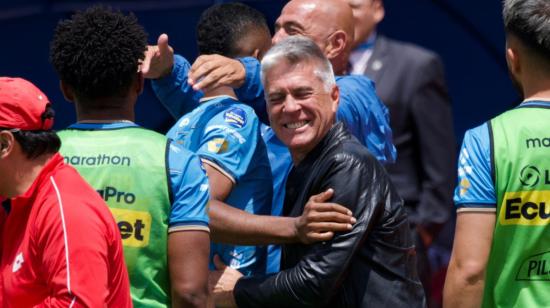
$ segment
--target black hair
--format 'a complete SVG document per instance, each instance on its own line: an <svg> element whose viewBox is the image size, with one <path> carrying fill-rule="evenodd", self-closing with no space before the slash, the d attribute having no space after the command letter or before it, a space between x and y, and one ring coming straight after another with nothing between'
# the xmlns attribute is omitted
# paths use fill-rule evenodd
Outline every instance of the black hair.
<svg viewBox="0 0 550 308"><path fill-rule="evenodd" d="M28 159L33 159L45 154L55 154L59 149L61 145L61 141L57 134L52 130L29 131L15 130L7 128L0 128L0 130L11 130L14 137L20 145L23 153L25 154ZM48 104L45 111L42 115L42 121L49 119L53 119L55 113L52 107Z"/></svg>
<svg viewBox="0 0 550 308"><path fill-rule="evenodd" d="M57 134L52 130L47 131L20 131L12 132L15 138L20 145L23 152L28 159L33 159L45 154L55 154L59 149L61 145L61 141Z"/></svg>
<svg viewBox="0 0 550 308"><path fill-rule="evenodd" d="M147 44L147 34L133 14L125 15L120 12L101 6L94 6L83 12L78 12L71 17L71 19L60 21L56 27L53 39L50 45L50 61L53 65L61 80L71 87L77 97L83 100L124 96L137 76L139 61L143 59Z"/></svg>
<svg viewBox="0 0 550 308"><path fill-rule="evenodd" d="M218 54L229 57L238 57L240 52L237 47L240 40L244 38L253 31L265 31L269 34L269 29L266 21L262 13L249 6L239 3L225 3L214 5L210 7L201 14L197 27L197 43L200 54Z"/></svg>
<svg viewBox="0 0 550 308"><path fill-rule="evenodd" d="M550 64L550 1L546 0L504 0L503 16L505 27L507 32L514 35L520 39L525 45L538 54L540 58L545 60L547 64Z"/></svg>

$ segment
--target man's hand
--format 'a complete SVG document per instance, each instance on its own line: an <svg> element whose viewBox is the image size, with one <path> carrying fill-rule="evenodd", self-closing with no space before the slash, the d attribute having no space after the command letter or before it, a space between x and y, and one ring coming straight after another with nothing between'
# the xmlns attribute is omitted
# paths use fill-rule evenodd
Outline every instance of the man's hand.
<svg viewBox="0 0 550 308"><path fill-rule="evenodd" d="M141 64L141 71L145 78L156 79L164 77L168 75L172 72L174 61L173 57L174 53L173 49L169 46L168 41L168 35L162 34L158 37L157 45L149 45L145 53L145 58Z"/></svg>
<svg viewBox="0 0 550 308"><path fill-rule="evenodd" d="M237 60L214 54L215 55L203 55L197 58L193 64L189 72L188 79L189 84L192 85L194 90L206 92L221 86L228 86L234 88L239 88L244 83L246 75L245 69L241 62Z"/></svg>
<svg viewBox="0 0 550 308"><path fill-rule="evenodd" d="M335 232L343 232L351 230L353 225L356 221L350 210L345 207L335 203L324 203L332 197L334 193L333 189L329 189L324 192L310 197L304 208L302 215L296 218L295 224L297 236L302 243L307 244L315 242L331 240Z"/></svg>
<svg viewBox="0 0 550 308"><path fill-rule="evenodd" d="M218 255L214 255L214 263L217 270L215 271L211 271L209 275L209 288L212 292L216 307L237 307L233 294L233 290L238 280L243 276L240 272L225 265L220 259Z"/></svg>

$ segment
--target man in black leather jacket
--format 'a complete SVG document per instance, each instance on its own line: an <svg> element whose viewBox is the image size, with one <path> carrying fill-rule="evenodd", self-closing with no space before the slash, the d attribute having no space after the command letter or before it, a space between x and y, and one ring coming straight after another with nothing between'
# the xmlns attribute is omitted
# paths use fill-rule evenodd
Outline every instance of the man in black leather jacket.
<svg viewBox="0 0 550 308"><path fill-rule="evenodd" d="M292 155L294 166L288 178L284 209L284 216L299 216L310 197L330 188L334 190L333 201L349 208L358 221L350 232L336 234L330 241L308 245L300 244L283 245L281 272L273 275L249 277L242 277L234 270L218 264L219 271L210 276L217 283L213 291L217 306L267 307L425 307L424 293L416 272L415 261L415 250L407 216L402 203L383 168L376 160L355 138L350 135L341 123L335 123L335 112L338 105L339 94L330 65L320 49L311 40L294 35L276 45L267 53L262 62L262 80L266 93L270 122L279 139L288 147Z"/></svg>

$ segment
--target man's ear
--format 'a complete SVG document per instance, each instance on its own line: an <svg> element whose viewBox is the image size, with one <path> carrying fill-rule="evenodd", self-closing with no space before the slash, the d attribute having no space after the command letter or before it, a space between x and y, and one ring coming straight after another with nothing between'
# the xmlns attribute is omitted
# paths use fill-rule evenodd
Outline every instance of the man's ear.
<svg viewBox="0 0 550 308"><path fill-rule="evenodd" d="M374 20L376 24L380 23L383 19L385 15L385 11L384 7L383 2L382 0L373 0L371 9L372 8L374 13L373 16Z"/></svg>
<svg viewBox="0 0 550 308"><path fill-rule="evenodd" d="M257 48L255 49L254 50L254 51L252 55L252 57L257 58L255 59L261 60L258 58L260 51L261 50Z"/></svg>
<svg viewBox="0 0 550 308"><path fill-rule="evenodd" d="M344 52L348 43L349 38L345 32L341 30L338 30L333 33L327 38L328 42L325 48L325 54L329 60L333 59L337 57Z"/></svg>
<svg viewBox="0 0 550 308"><path fill-rule="evenodd" d="M12 133L8 131L0 131L0 159L2 159L6 157L13 151L13 146L14 148L15 141L14 137Z"/></svg>
<svg viewBox="0 0 550 308"><path fill-rule="evenodd" d="M59 85L60 85L60 89L63 94L64 98L69 102L73 103L74 101L74 93L70 86L66 84L63 80L60 80Z"/></svg>
<svg viewBox="0 0 550 308"><path fill-rule="evenodd" d="M340 96L339 93L339 89L337 85L334 85L332 89L331 90L330 94L333 105L333 111L336 112L338 108Z"/></svg>
<svg viewBox="0 0 550 308"><path fill-rule="evenodd" d="M514 76L518 76L521 72L520 55L517 50L513 47L512 47L507 44L506 49L506 59L510 71Z"/></svg>

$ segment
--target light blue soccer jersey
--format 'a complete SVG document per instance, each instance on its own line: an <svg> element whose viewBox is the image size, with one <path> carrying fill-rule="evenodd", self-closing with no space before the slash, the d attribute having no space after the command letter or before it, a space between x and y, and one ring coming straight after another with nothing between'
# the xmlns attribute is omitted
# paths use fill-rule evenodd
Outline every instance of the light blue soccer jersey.
<svg viewBox="0 0 550 308"><path fill-rule="evenodd" d="M382 163L393 163L396 158L396 150L393 144L388 110L376 95L373 82L365 76L337 76L336 81L340 89L340 103L337 112L337 119L345 124L353 135ZM181 116L183 112L195 106L202 95L200 92L194 92L187 82L187 75L191 66L186 59L177 55L174 58L174 66L171 74L166 77L152 81L153 89L161 102L175 117ZM272 214L280 216L283 208L286 178L292 165L290 153L269 127L264 126L262 135L269 153L269 159L273 176L273 187ZM260 62L254 58L248 57L239 59L246 69L246 78L242 87L236 90L239 99L252 107L263 123L268 123L265 99L260 77ZM268 272L278 272L280 251L276 250L278 246L270 245L269 249Z"/></svg>
<svg viewBox="0 0 550 308"><path fill-rule="evenodd" d="M166 135L177 143L197 154L205 164L211 165L229 178L234 184L232 191L225 200L227 204L254 214L267 215L271 214L272 182L272 177L266 148L260 133L260 123L253 110L249 107L228 96L220 96L212 98L203 99L201 104L190 113L183 116L170 130ZM217 253L225 263L247 275L264 274L267 248L263 246L240 246L221 244L213 244L211 248L211 257Z"/></svg>
<svg viewBox="0 0 550 308"><path fill-rule="evenodd" d="M458 165L458 183L454 193L454 202L458 211L478 210L481 209L487 210L496 209L496 196L493 178L491 144L489 125L485 123L477 127L469 130L465 134L462 146L460 151ZM521 103L520 107L539 106L548 108L550 103L542 101L528 101Z"/></svg>
<svg viewBox="0 0 550 308"><path fill-rule="evenodd" d="M462 146L459 154L458 167L458 183L454 193L454 202L458 211L466 211L473 208L476 209L482 208L491 209L496 209L496 198L493 180L491 174L491 160L489 128L486 122L478 127L468 130L465 134Z"/></svg>
<svg viewBox="0 0 550 308"><path fill-rule="evenodd" d="M175 229L187 226L208 226L209 220L208 215L209 187L207 177L199 157L190 151L172 142L168 146L167 163L169 175L169 183L172 194L172 203L169 218L169 229ZM74 129L92 131L123 129L129 127L140 127L133 123L77 123L68 127L68 129Z"/></svg>
<svg viewBox="0 0 550 308"><path fill-rule="evenodd" d="M262 137L268 149L268 155L271 167L271 171L273 175L273 193L271 215L274 216L282 216L285 195L286 181L288 175L292 167L292 161L290 153L288 149L278 138L270 126L262 124ZM268 248L267 269L267 273L277 273L280 269L281 250L279 245L269 245Z"/></svg>

